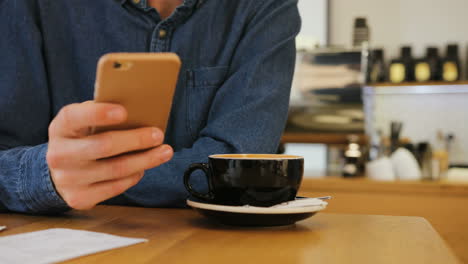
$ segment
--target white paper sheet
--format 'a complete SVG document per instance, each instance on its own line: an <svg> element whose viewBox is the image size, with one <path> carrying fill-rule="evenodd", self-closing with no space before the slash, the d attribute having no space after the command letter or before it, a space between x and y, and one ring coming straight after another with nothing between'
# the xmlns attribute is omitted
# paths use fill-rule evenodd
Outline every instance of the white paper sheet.
<svg viewBox="0 0 468 264"><path fill-rule="evenodd" d="M15 235L0 237L0 263L22 264L27 263L54 263L107 250L123 247L148 241L145 239L129 238L100 233L78 230L57 228Z"/></svg>
<svg viewBox="0 0 468 264"><path fill-rule="evenodd" d="M6 230L6 226L0 226L0 231L4 230L5 228Z"/></svg>

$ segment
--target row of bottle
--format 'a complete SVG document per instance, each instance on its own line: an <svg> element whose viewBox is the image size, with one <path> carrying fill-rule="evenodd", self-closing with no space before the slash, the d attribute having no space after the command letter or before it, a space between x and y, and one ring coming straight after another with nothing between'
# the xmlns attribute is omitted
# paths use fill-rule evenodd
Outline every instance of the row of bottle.
<svg viewBox="0 0 468 264"><path fill-rule="evenodd" d="M447 45L446 53L444 57L439 56L438 47L428 47L426 51L426 56L419 59L414 59L412 55L412 49L408 46L401 47L401 54L399 58L393 59L387 67L384 60L384 51L381 49L375 49L370 52L367 80L369 83L390 82L396 84L406 82L423 82L438 81L453 82L461 80L461 67L458 49L458 45L454 44Z"/></svg>

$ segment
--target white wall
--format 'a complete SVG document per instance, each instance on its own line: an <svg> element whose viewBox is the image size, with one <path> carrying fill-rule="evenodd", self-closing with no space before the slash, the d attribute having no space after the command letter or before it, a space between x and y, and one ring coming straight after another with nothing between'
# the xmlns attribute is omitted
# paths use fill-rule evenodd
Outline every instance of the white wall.
<svg viewBox="0 0 468 264"><path fill-rule="evenodd" d="M327 20L327 8L326 10L328 0L299 0L298 5L299 11L301 15L302 22L302 26L301 30L300 35L313 38L321 45L327 45L327 30L326 26Z"/></svg>
<svg viewBox="0 0 468 264"><path fill-rule="evenodd" d="M364 16L368 18L368 22L371 29L371 41L373 45L385 47L387 60L398 55L400 45L411 44L415 49L413 53L417 56L423 56L426 45L436 45L442 48L445 54L445 45L449 42L455 42L462 44L461 49L463 55L462 59L465 59L466 44L468 44L468 0L331 0L330 42L333 44L350 46L352 41L352 30L354 18L358 16Z"/></svg>

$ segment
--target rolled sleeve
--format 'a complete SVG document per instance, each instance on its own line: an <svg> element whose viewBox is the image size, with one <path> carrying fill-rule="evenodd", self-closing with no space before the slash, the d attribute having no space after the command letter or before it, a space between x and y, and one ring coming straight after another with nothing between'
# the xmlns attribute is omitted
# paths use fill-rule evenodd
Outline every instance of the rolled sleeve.
<svg viewBox="0 0 468 264"><path fill-rule="evenodd" d="M21 175L23 179L18 182L20 185L18 194L25 206L29 207L29 212L38 213L58 213L66 211L70 209L64 201L59 195L55 189L46 160L47 144L44 144L37 147L25 151L20 163Z"/></svg>
<svg viewBox="0 0 468 264"><path fill-rule="evenodd" d="M3 208L12 211L24 213L54 214L64 212L70 209L56 191L50 176L45 157L47 150L47 143L32 147L21 147L0 151L0 199Z"/></svg>

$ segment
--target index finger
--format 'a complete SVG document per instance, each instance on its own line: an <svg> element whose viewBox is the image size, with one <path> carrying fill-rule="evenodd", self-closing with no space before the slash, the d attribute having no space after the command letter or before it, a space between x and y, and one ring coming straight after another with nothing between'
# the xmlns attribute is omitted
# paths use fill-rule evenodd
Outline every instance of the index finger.
<svg viewBox="0 0 468 264"><path fill-rule="evenodd" d="M83 103L71 104L62 108L51 124L49 134L73 137L77 137L86 135L90 127L114 125L121 123L127 119L127 112L123 106L117 104L89 102L90 101Z"/></svg>

